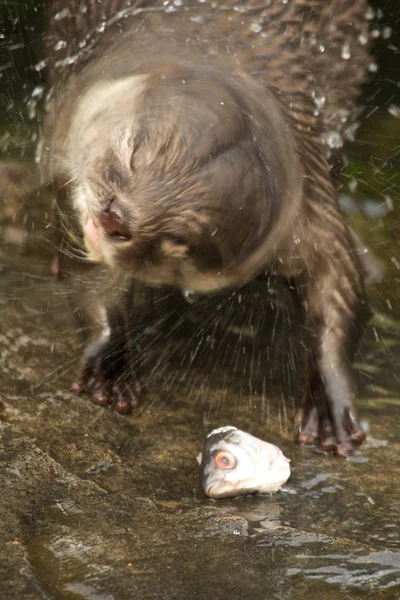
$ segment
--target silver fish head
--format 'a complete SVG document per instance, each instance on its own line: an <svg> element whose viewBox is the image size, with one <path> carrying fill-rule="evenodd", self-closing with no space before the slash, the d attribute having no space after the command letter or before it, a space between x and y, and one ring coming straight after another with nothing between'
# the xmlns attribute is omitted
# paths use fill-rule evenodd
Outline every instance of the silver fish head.
<svg viewBox="0 0 400 600"><path fill-rule="evenodd" d="M211 498L224 498L253 493L273 493L278 491L290 477L290 462L278 447L257 438L232 426L224 426L213 431L206 437L201 458L201 485L206 495Z"/></svg>

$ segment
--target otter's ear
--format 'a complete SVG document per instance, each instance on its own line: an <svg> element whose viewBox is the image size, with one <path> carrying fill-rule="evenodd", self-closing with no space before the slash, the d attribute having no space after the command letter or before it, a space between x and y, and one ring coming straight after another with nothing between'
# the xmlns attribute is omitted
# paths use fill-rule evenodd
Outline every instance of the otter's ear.
<svg viewBox="0 0 400 600"><path fill-rule="evenodd" d="M134 171L135 169L135 160L134 162L135 154L136 152L138 147L137 140L135 142L135 137L131 134L126 141L128 157L128 167L130 171Z"/></svg>
<svg viewBox="0 0 400 600"><path fill-rule="evenodd" d="M150 129L143 128L136 132L130 143L130 167L132 171L137 171L143 168L146 168L153 164L159 155L158 148L159 144L158 139L161 134L159 134L156 128Z"/></svg>
<svg viewBox="0 0 400 600"><path fill-rule="evenodd" d="M119 159L124 167L129 171L133 170L134 157L137 147L136 141L136 137L128 130L121 131L115 140L114 149L116 155Z"/></svg>

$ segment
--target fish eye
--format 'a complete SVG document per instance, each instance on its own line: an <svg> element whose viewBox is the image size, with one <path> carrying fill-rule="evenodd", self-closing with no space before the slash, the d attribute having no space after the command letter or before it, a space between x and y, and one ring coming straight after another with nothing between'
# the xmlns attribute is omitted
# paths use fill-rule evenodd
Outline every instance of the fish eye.
<svg viewBox="0 0 400 600"><path fill-rule="evenodd" d="M233 469L236 465L236 460L234 456L230 453L225 451L221 451L216 454L216 455L214 459L217 466L222 469Z"/></svg>

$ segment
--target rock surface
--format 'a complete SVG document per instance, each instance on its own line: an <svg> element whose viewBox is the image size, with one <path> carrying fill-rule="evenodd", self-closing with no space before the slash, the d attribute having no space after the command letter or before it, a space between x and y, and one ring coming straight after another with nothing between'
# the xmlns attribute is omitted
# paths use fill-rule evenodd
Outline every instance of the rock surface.
<svg viewBox="0 0 400 600"><path fill-rule="evenodd" d="M392 600L400 591L400 510L397 485L400 477L398 428L393 427L399 404L399 383L393 376L395 359L399 357L398 333L384 320L372 327L358 365L361 395L359 403L360 416L368 422L372 439L352 461L341 460L292 444L291 421L301 374L297 364L295 327L285 306L270 304L275 295L256 285L247 291L247 309L242 312L243 300L235 296L227 301L238 306L228 321L224 299L202 309L194 304L180 329L179 302L170 297L153 303L152 319L139 302L137 326L147 390L142 406L129 418L98 408L69 392L81 347L60 284L52 282L49 272L50 257L43 252L32 255L2 246L0 359L1 375L0 543L2 588L0 598L120 600L135 598L240 598L301 600L307 598ZM291 459L293 471L288 490L273 497L248 497L214 503L203 498L198 482L197 455L208 430L228 421L280 446ZM375 334L390 347L390 354L377 347ZM265 324L260 321L260 297L264 299ZM376 367L374 375L365 375L368 364ZM169 317L176 311L175 326Z"/></svg>

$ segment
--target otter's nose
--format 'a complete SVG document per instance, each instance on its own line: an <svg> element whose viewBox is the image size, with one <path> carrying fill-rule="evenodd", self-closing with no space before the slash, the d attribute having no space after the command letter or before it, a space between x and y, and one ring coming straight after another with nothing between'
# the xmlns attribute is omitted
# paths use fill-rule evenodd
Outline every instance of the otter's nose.
<svg viewBox="0 0 400 600"><path fill-rule="evenodd" d="M131 234L125 222L121 212L118 208L116 199L111 199L107 207L100 212L98 219L105 232L109 237L122 239L123 240L131 240Z"/></svg>

